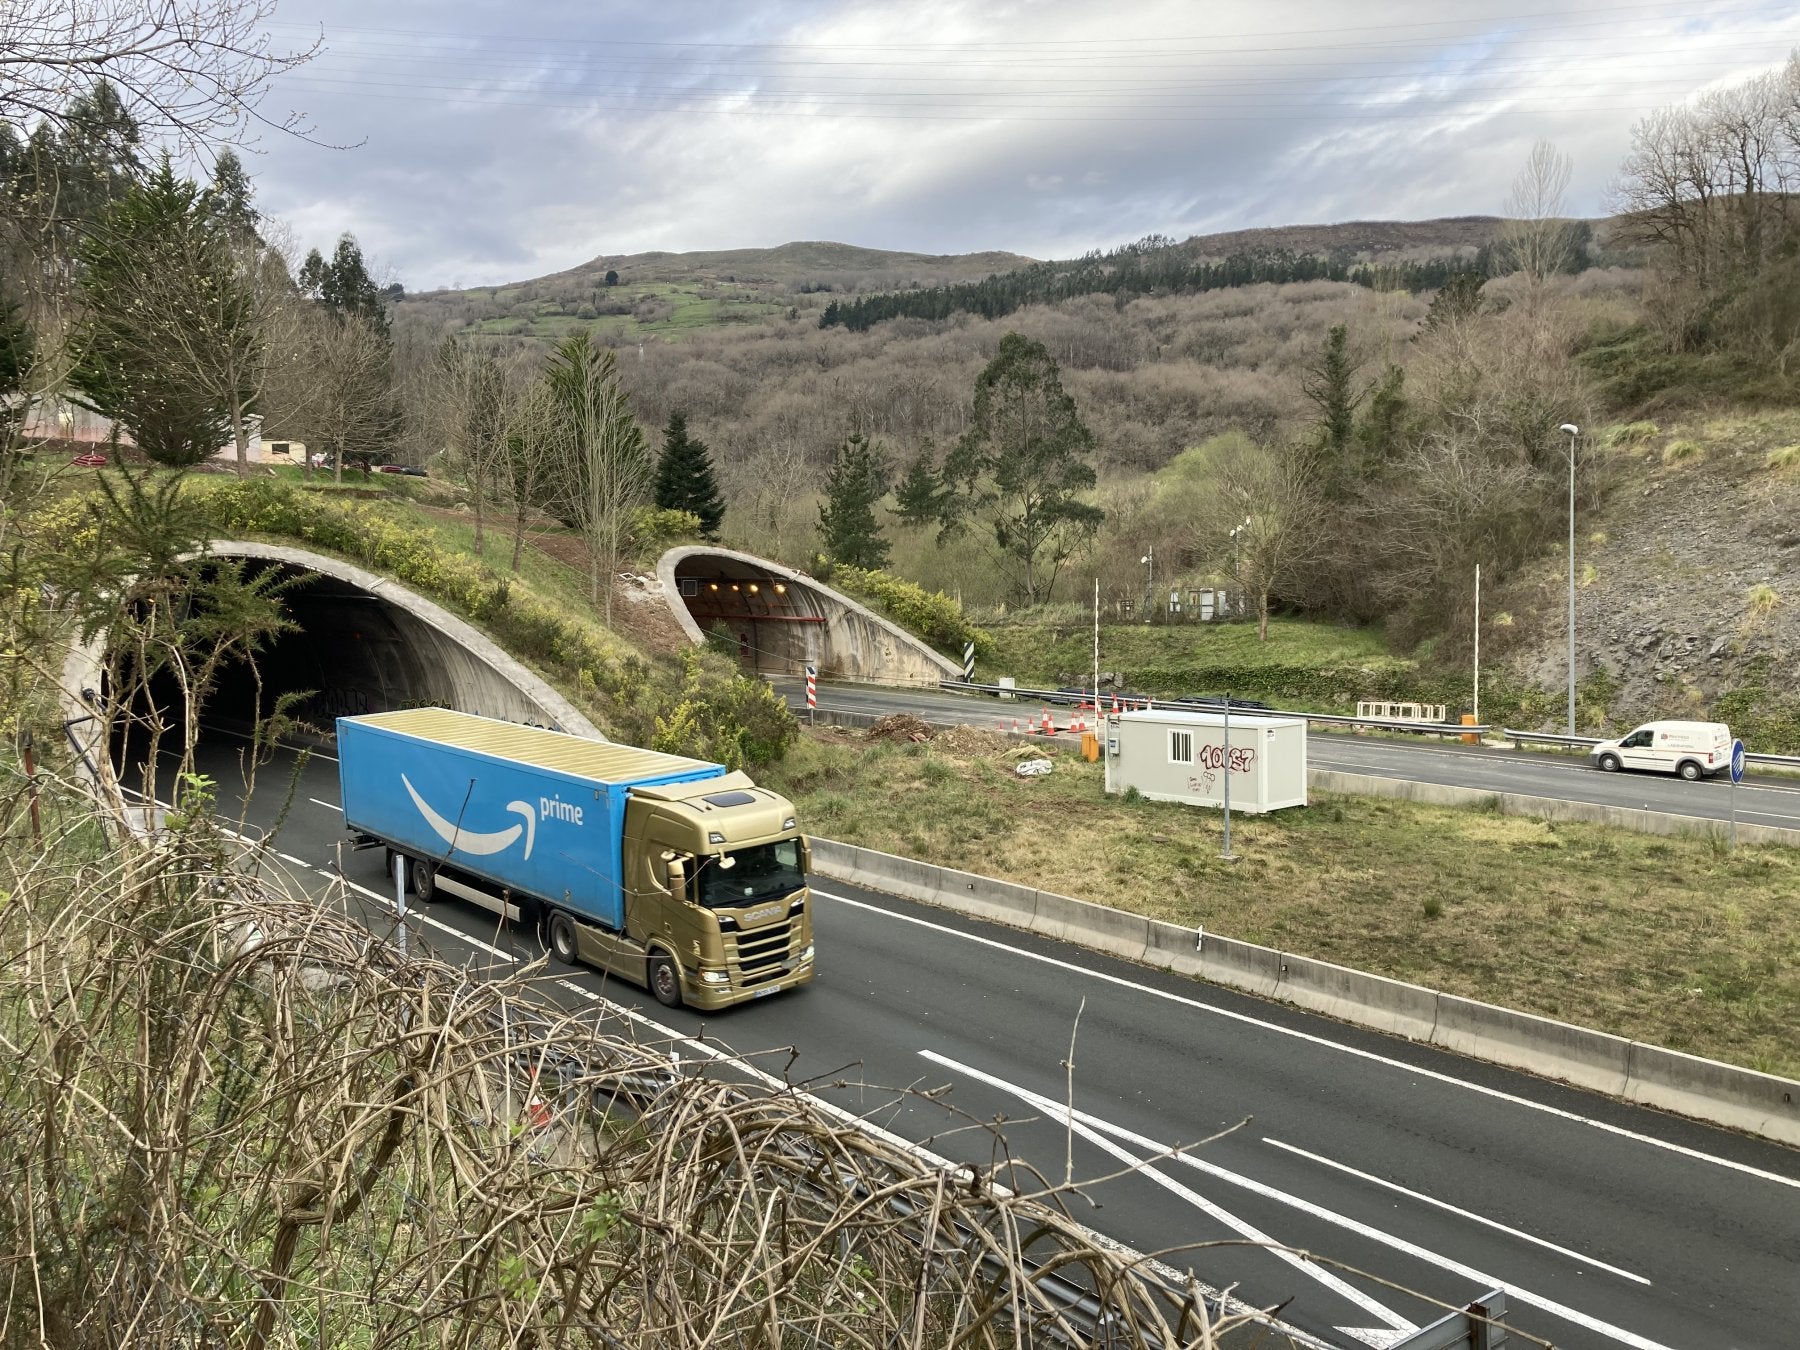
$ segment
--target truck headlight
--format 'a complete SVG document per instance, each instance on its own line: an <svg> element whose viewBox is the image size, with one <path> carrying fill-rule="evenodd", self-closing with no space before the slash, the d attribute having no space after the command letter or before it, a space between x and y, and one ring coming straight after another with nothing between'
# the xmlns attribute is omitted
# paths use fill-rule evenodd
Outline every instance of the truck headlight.
<svg viewBox="0 0 1800 1350"><path fill-rule="evenodd" d="M729 982L729 973L721 970L703 970L698 974L702 983L713 985L723 985Z"/></svg>

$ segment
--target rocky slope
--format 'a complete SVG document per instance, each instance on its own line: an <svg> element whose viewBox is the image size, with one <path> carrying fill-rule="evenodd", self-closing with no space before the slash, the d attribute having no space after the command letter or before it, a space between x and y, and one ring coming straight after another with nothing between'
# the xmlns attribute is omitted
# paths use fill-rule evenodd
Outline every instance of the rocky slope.
<svg viewBox="0 0 1800 1350"><path fill-rule="evenodd" d="M1615 448L1603 450L1612 484L1601 510L1577 521L1577 667L1583 723L1585 733L1600 734L1654 716L1717 715L1739 727L1746 740L1791 737L1800 715L1800 412L1709 419L1649 432L1646 425L1614 431ZM1560 556L1545 561L1533 580L1538 611L1532 641L1509 657L1512 673L1549 689L1561 688L1566 677ZM1800 745L1752 747L1800 751Z"/></svg>

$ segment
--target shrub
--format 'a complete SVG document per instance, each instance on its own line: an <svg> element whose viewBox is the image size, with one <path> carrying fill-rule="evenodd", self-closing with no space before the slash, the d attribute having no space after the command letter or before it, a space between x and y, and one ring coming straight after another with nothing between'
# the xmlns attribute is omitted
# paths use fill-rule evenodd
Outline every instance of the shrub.
<svg viewBox="0 0 1800 1350"><path fill-rule="evenodd" d="M1636 421L1630 423L1615 425L1607 429L1603 442L1607 449L1627 449L1640 446L1659 433L1659 427L1653 421Z"/></svg>
<svg viewBox="0 0 1800 1350"><path fill-rule="evenodd" d="M1673 441L1663 450L1662 459L1664 464L1672 464L1704 458L1705 452L1704 448L1698 441L1683 438Z"/></svg>
<svg viewBox="0 0 1800 1350"><path fill-rule="evenodd" d="M941 591L931 593L914 583L879 570L862 569L839 564L830 570L830 584L847 594L869 602L886 617L915 634L939 651L960 661L965 643L974 641L977 659L984 660L993 654L992 638L969 622L960 604Z"/></svg>
<svg viewBox="0 0 1800 1350"><path fill-rule="evenodd" d="M1749 588L1746 594L1746 602L1749 613L1754 617L1761 618L1766 617L1775 610L1780 603L1780 596L1772 586L1765 584L1758 584Z"/></svg>
<svg viewBox="0 0 1800 1350"><path fill-rule="evenodd" d="M1766 467L1776 472L1800 475L1800 444L1781 447L1769 452L1766 461Z"/></svg>

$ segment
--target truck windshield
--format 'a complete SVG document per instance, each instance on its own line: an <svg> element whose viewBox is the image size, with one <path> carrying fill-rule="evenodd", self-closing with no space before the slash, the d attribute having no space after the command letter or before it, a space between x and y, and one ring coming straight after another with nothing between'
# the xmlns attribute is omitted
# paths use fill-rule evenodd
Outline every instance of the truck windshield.
<svg viewBox="0 0 1800 1350"><path fill-rule="evenodd" d="M738 850L726 856L736 860L731 868L721 868L716 861L708 860L699 871L699 903L712 908L741 906L789 894L805 884L797 839L788 839Z"/></svg>

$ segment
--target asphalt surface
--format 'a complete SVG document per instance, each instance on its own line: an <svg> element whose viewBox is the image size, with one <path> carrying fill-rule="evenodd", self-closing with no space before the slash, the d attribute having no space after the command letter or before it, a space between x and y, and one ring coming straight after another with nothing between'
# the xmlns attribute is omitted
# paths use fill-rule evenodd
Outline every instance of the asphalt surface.
<svg viewBox="0 0 1800 1350"><path fill-rule="evenodd" d="M946 1156L999 1169L1003 1180L1029 1187L972 1121L998 1121L1011 1157L1054 1179L1104 1177L1171 1147L1231 1131L1190 1154L1084 1187L1070 1208L1085 1223L1263 1305L1287 1301L1284 1318L1338 1345L1386 1343L1378 1333L1355 1338L1340 1328L1398 1329L1431 1321L1441 1310L1384 1282L1459 1305L1500 1284L1509 1290L1509 1326L1560 1346L1783 1347L1795 1345L1800 1293L1800 1152L1676 1119L906 901L821 880L815 922L821 977L809 988L711 1016L662 1010L647 993L582 970L547 988L554 998L616 1000L680 1034L731 1045L763 1066ZM378 853L344 851L334 763L320 757L304 768L273 846L278 865L323 899L365 908L382 928L391 890ZM446 899L412 920L410 939L478 969L509 968L540 953L535 936L509 928L481 907ZM281 764L265 768L247 814L250 834L267 828L288 791ZM233 746L215 739L202 758L229 801L236 776ZM959 1115L894 1088L946 1086ZM1281 1258L1267 1243L1312 1251L1336 1264L1329 1269ZM1081 1130L1072 1137L1057 1115L1071 1091ZM348 894L328 878L342 856Z"/></svg>
<svg viewBox="0 0 1800 1350"><path fill-rule="evenodd" d="M1733 788L1726 776L1690 783L1673 776L1632 772L1606 775L1573 755L1446 744L1436 738L1390 738L1315 731L1308 736L1308 762L1314 768L1637 809L1724 822L1731 818ZM832 684L817 688L821 713L843 712L862 716L906 712L940 725L963 724L1010 732L1015 717L1022 727L1039 722L1045 704L935 691ZM1752 772L1736 790L1736 818L1743 823L1800 829L1800 780ZM772 684L803 717L805 713L804 682L778 678ZM1072 709L1051 708L1055 726L1067 725Z"/></svg>

